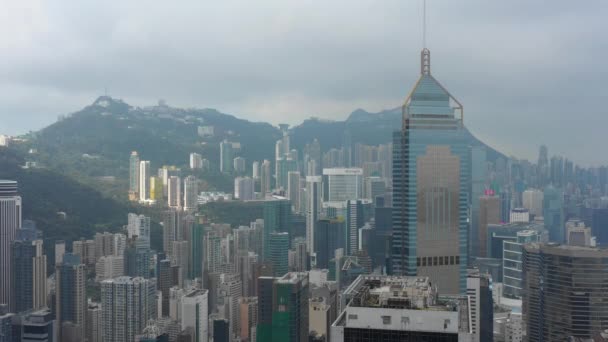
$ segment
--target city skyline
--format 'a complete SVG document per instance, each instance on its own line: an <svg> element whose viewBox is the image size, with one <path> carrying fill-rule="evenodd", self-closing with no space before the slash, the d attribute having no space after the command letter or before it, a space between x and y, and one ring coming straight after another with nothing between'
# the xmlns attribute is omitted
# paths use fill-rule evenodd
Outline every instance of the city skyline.
<svg viewBox="0 0 608 342"><path fill-rule="evenodd" d="M7 4L7 31L18 29L26 19L37 24L22 29L20 36L0 39L0 51L5 52L7 67L0 70L4 80L0 86L6 99L0 107L0 117L5 123L3 134L18 134L44 127L55 119L89 103L107 87L109 94L137 105L149 105L161 98L178 107L212 107L255 121L284 122L286 112L292 125L312 116L341 120L358 107L372 112L399 107L402 103L406 85L414 81L416 53L421 47L421 2L389 2L381 6L366 2L346 6L339 2L326 5L322 16L312 4L282 5L268 0L249 9L258 16L227 28L213 28L211 14L222 15L232 11L231 5L191 5L169 9L153 3L145 14L139 14L132 5L102 5L95 3L65 11L58 6ZM592 165L603 162L593 157L594 147L599 144L602 108L599 86L603 66L584 56L602 57L603 38L596 35L605 28L606 5L596 2L584 7L562 2L546 6L523 2L518 5L488 4L471 1L463 3L428 2L428 45L441 59L434 63L446 86L458 93L465 107L465 123L478 137L507 154L532 159L539 144L547 144L553 153L569 156L578 163ZM183 17L183 26L158 25L154 18L166 12L169 18ZM106 21L80 20L80 13L98 13ZM166 52L167 47L187 52L183 59ZM103 52L105 59L94 59L86 50ZM573 144L563 135L586 136ZM247 63L236 63L244 51L248 51ZM199 45L214 48L214 54L208 55ZM513 140L509 137L517 129L522 139ZM148 56L149 64L140 64L139 57ZM198 11L204 14L202 20L192 15ZM73 61L68 53L82 56ZM138 35L139 30L147 31L149 35ZM39 44L41 39L48 39L49 44ZM135 46L146 47L140 51L133 51ZM562 18L572 25L560 25ZM355 25L364 19L369 25ZM451 12L463 13L455 18ZM232 35L240 38L236 45Z"/></svg>

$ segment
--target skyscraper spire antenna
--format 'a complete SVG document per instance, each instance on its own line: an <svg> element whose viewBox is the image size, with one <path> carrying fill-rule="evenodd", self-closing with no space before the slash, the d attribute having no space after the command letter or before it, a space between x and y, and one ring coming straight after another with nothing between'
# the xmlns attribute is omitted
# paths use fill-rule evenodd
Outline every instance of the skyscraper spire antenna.
<svg viewBox="0 0 608 342"><path fill-rule="evenodd" d="M430 75L430 52L426 45L426 0L423 0L423 16L422 20L423 32L423 48L421 52L421 75Z"/></svg>
<svg viewBox="0 0 608 342"><path fill-rule="evenodd" d="M426 0L423 0L423 49L426 49Z"/></svg>

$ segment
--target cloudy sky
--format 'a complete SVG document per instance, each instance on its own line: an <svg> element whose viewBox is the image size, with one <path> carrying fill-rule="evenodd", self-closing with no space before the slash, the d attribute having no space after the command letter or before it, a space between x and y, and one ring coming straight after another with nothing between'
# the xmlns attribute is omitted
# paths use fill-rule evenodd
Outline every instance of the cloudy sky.
<svg viewBox="0 0 608 342"><path fill-rule="evenodd" d="M55 121L58 115L77 111L108 89L109 94L134 105L151 105L161 98L173 106L210 107L256 121L298 123L311 116L342 120L357 107L373 111L399 106L419 75L419 52L422 46L422 0L343 0L169 1L6 1L0 3L0 133L17 134L41 128ZM605 0L579 2L560 0L546 1L429 0L427 4L428 46L432 53L432 72L465 106L465 123L478 137L509 154L536 159L539 144L548 144L550 154L562 154L588 166L608 163L607 138L608 4Z"/></svg>

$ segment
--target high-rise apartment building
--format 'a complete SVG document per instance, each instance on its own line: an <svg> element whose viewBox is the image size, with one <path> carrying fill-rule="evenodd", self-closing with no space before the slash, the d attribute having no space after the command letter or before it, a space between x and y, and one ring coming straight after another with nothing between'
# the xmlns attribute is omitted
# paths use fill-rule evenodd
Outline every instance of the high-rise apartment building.
<svg viewBox="0 0 608 342"><path fill-rule="evenodd" d="M323 197L325 202L332 202L352 200L363 198L363 170L360 168L323 168Z"/></svg>
<svg viewBox="0 0 608 342"><path fill-rule="evenodd" d="M264 198L265 194L271 191L272 187L271 179L272 177L271 164L269 160L264 160L261 166L260 173L260 191L262 195L262 198Z"/></svg>
<svg viewBox="0 0 608 342"><path fill-rule="evenodd" d="M171 176L168 180L168 206L171 208L181 208L182 205L181 200L181 181L180 177L176 176Z"/></svg>
<svg viewBox="0 0 608 342"><path fill-rule="evenodd" d="M198 186L198 181L194 176L190 175L184 178L184 210L191 211L198 209L198 193L199 195Z"/></svg>
<svg viewBox="0 0 608 342"><path fill-rule="evenodd" d="M395 275L428 276L433 283L441 284L443 294L465 293L466 287L466 269L468 262L468 224L470 157L468 138L463 125L462 106L430 73L430 51L425 48L421 53L421 76L403 105L403 126L401 131L394 134L393 153L393 227L390 272Z"/></svg>
<svg viewBox="0 0 608 342"><path fill-rule="evenodd" d="M141 334L150 319L155 319L157 314L156 289L156 285L154 281L138 277L133 278L124 276L102 281L101 286L102 328L102 338L104 342L135 342L135 336Z"/></svg>
<svg viewBox="0 0 608 342"><path fill-rule="evenodd" d="M150 185L149 180L151 176L150 171L150 161L140 161L139 174L139 197L140 201L146 201L150 199Z"/></svg>
<svg viewBox="0 0 608 342"><path fill-rule="evenodd" d="M11 308L13 312L18 313L30 310L38 310L48 307L47 302L47 259L44 253L42 236L41 232L36 229L32 222L30 227L25 227L28 221L24 221L24 227L18 230L16 238L12 244L12 277L13 283Z"/></svg>
<svg viewBox="0 0 608 342"><path fill-rule="evenodd" d="M0 275L0 304L5 304L10 305L13 294L11 290L13 280L11 246L22 223L22 217L21 198L18 194L17 189L17 182L9 180L0 180Z"/></svg>
<svg viewBox="0 0 608 342"><path fill-rule="evenodd" d="M254 190L255 182L253 178L247 177L236 177L234 183L234 198L245 201L247 200L251 200L255 199L255 194Z"/></svg>
<svg viewBox="0 0 608 342"><path fill-rule="evenodd" d="M203 159L200 153L190 153L190 158L189 163L190 165L190 169L202 169L203 167Z"/></svg>
<svg viewBox="0 0 608 342"><path fill-rule="evenodd" d="M129 195L131 200L139 199L140 177L140 160L137 151L132 151L129 162Z"/></svg>
<svg viewBox="0 0 608 342"><path fill-rule="evenodd" d="M276 189L282 189L287 190L288 186L288 175L290 172L297 171L298 167L297 160L287 156L276 160Z"/></svg>
<svg viewBox="0 0 608 342"><path fill-rule="evenodd" d="M233 168L235 173L240 174L244 174L246 170L246 162L245 158L239 156L233 159Z"/></svg>
<svg viewBox="0 0 608 342"><path fill-rule="evenodd" d="M87 305L85 288L86 284L86 270L80 256L70 253L66 253L63 257L62 263L56 266L55 276L56 284L55 283L56 295L55 314L59 330L59 334L61 341L80 341L84 340L86 328L85 324L86 308Z"/></svg>
<svg viewBox="0 0 608 342"><path fill-rule="evenodd" d="M527 337L529 341L562 341L572 337L584 339L590 339L595 332L603 331L608 323L608 301L606 301L606 285L608 281L608 249L560 245L555 243L543 244L532 243L523 246L523 313L527 328Z"/></svg>

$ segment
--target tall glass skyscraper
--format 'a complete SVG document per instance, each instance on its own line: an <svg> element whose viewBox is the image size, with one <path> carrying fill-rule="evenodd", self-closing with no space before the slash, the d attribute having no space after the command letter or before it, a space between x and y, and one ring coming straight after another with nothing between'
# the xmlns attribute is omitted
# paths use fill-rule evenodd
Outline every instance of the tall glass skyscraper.
<svg viewBox="0 0 608 342"><path fill-rule="evenodd" d="M12 266L11 245L15 238L18 230L21 226L21 198L17 192L17 182L9 180L0 180L0 276L0 304L10 304L12 296L11 290L12 288Z"/></svg>
<svg viewBox="0 0 608 342"><path fill-rule="evenodd" d="M470 184L470 155L467 137L463 125L462 106L430 73L430 50L424 49L421 53L421 75L403 106L403 130L394 133L393 166L393 229L390 272L395 275L428 276L438 285L444 294L457 294L466 292L466 271L468 255L468 212Z"/></svg>

